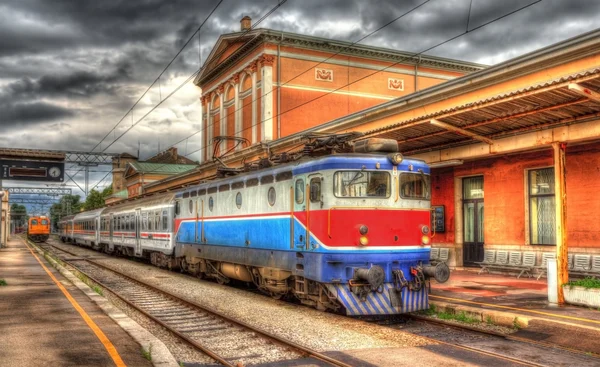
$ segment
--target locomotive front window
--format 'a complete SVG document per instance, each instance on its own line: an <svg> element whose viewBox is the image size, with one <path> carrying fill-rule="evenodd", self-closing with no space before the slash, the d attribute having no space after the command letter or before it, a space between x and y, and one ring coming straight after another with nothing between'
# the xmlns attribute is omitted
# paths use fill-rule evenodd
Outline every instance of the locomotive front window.
<svg viewBox="0 0 600 367"><path fill-rule="evenodd" d="M44 219L41 221L42 226L43 225L48 225L48 221Z"/></svg>
<svg viewBox="0 0 600 367"><path fill-rule="evenodd" d="M31 224L32 222L32 225L37 225L38 224L37 220L33 219L35 220L32 220Z"/></svg>
<svg viewBox="0 0 600 367"><path fill-rule="evenodd" d="M402 173L400 176L400 193L402 198L413 199L430 199L430 176L423 173Z"/></svg>
<svg viewBox="0 0 600 367"><path fill-rule="evenodd" d="M389 172L353 171L339 171L334 174L334 194L338 197L389 197L391 190L391 180Z"/></svg>

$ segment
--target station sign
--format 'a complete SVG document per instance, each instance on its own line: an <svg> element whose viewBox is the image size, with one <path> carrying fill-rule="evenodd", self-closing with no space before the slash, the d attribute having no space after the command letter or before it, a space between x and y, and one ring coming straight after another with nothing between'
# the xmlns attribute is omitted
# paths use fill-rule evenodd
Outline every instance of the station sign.
<svg viewBox="0 0 600 367"><path fill-rule="evenodd" d="M64 182L64 162L48 161L18 160L12 160L0 159L0 165L1 173L0 180L38 181L53 182Z"/></svg>

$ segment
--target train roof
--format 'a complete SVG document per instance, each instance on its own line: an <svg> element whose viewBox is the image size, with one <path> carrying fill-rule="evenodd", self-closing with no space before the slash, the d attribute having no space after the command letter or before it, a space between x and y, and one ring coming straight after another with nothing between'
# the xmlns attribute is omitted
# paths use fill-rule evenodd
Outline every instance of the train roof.
<svg viewBox="0 0 600 367"><path fill-rule="evenodd" d="M99 215L100 215L103 210L105 210L105 208L98 208L100 209L96 209L79 213L74 216L75 221L76 220L80 220L91 219L95 218Z"/></svg>
<svg viewBox="0 0 600 367"><path fill-rule="evenodd" d="M101 215L106 215L118 213L125 211L131 211L131 210L143 207L145 208L158 207L163 207L171 204L176 193L165 193L144 198L120 204L105 208L104 212L101 213Z"/></svg>
<svg viewBox="0 0 600 367"><path fill-rule="evenodd" d="M176 192L176 197L182 197L183 193L197 190L198 187L212 187L217 186L225 182L238 181L244 181L248 179L260 177L266 174L276 174L292 170L294 175L323 170L338 169L362 169L366 165L368 169L375 169L375 164L379 162L381 170L390 170L394 167L389 160L387 154L377 153L347 153L317 157L304 157L296 161L254 171L242 173L237 175L209 181L186 189L182 190ZM430 168L424 161L410 158L404 158L402 162L398 165L398 169L402 171L410 171L410 168L416 172L420 169L426 174L430 174Z"/></svg>

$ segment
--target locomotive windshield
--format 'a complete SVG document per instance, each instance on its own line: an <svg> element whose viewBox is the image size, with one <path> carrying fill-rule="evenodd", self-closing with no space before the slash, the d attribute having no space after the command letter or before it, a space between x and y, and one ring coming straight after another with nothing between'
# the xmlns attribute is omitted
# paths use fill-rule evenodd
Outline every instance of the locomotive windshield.
<svg viewBox="0 0 600 367"><path fill-rule="evenodd" d="M403 198L412 199L430 199L430 176L423 173L402 173L400 176L400 193Z"/></svg>
<svg viewBox="0 0 600 367"><path fill-rule="evenodd" d="M353 171L339 171L334 174L334 194L338 197L389 197L391 189L390 181L391 181L389 172Z"/></svg>

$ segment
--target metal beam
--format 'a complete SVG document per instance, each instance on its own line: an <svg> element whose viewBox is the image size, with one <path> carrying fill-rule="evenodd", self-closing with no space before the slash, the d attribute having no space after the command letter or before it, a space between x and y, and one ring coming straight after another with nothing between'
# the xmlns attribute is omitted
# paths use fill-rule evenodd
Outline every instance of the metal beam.
<svg viewBox="0 0 600 367"><path fill-rule="evenodd" d="M9 199L9 204L14 204L12 203L21 204L34 204L45 205L58 203L59 201L55 199L49 198L20 198L12 196Z"/></svg>
<svg viewBox="0 0 600 367"><path fill-rule="evenodd" d="M584 87L579 84L575 83L572 83L568 85L568 89L593 101L600 103L600 93L594 91L588 88Z"/></svg>
<svg viewBox="0 0 600 367"><path fill-rule="evenodd" d="M431 124L453 132L470 137L477 140L484 142L490 145L494 144L494 140L479 135L461 128L455 126L447 123L445 123L436 119L432 119L428 121Z"/></svg>
<svg viewBox="0 0 600 367"><path fill-rule="evenodd" d="M44 188L22 187L10 187L6 188L3 188L12 194L34 194L55 195L70 195L72 191L71 188Z"/></svg>
<svg viewBox="0 0 600 367"><path fill-rule="evenodd" d="M4 155L15 157L29 157L37 159L49 159L63 161L66 163L74 163L80 165L88 165L92 166L112 164L112 159L121 157L121 154L115 153L86 152L76 151L46 150L9 148L0 148L0 152Z"/></svg>

